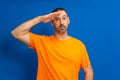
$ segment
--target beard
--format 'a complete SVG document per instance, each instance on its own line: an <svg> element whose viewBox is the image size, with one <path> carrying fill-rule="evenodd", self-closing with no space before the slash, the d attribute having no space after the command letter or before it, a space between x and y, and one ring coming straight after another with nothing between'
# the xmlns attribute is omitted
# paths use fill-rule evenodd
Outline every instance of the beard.
<svg viewBox="0 0 120 80"><path fill-rule="evenodd" d="M56 27L55 30L57 33L63 34L67 32L67 27L65 25L61 24L60 25L57 29Z"/></svg>

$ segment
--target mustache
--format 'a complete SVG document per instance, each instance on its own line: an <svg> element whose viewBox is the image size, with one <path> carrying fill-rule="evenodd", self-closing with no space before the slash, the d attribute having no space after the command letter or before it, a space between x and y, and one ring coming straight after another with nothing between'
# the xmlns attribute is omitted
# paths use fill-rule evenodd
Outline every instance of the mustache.
<svg viewBox="0 0 120 80"><path fill-rule="evenodd" d="M65 27L65 25L64 24L60 24L59 29L61 27Z"/></svg>

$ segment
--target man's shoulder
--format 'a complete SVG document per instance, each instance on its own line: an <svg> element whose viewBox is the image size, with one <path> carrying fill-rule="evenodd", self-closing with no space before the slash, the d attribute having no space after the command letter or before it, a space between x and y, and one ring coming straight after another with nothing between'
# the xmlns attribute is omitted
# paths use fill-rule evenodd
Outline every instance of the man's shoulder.
<svg viewBox="0 0 120 80"><path fill-rule="evenodd" d="M45 37L50 37L50 36L38 34L30 32L29 31L30 36L42 37L44 38Z"/></svg>
<svg viewBox="0 0 120 80"><path fill-rule="evenodd" d="M73 41L79 44L84 44L80 39L70 36Z"/></svg>

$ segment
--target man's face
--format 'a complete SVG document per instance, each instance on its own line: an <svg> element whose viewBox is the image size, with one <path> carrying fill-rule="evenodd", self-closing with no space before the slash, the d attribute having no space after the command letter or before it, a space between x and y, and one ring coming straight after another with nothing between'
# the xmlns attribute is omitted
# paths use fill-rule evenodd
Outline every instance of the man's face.
<svg viewBox="0 0 120 80"><path fill-rule="evenodd" d="M56 11L60 14L59 15L55 17L52 21L52 24L55 30L55 32L59 33L63 33L62 34L66 32L68 27L69 22L70 24L69 18L70 17L68 17L66 12L62 10L58 10L60 11Z"/></svg>

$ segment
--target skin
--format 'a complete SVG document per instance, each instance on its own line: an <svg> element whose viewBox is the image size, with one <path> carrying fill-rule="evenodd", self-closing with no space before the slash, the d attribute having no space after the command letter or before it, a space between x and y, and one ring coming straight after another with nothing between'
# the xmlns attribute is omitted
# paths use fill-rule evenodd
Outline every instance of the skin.
<svg viewBox="0 0 120 80"><path fill-rule="evenodd" d="M67 34L67 29L70 22L69 18L66 13L67 12L63 11L59 10L61 11L57 11L59 15L55 17L52 21L52 24L54 28L55 33L55 37L60 40L64 40L69 38L69 36Z"/></svg>
<svg viewBox="0 0 120 80"><path fill-rule="evenodd" d="M69 18L65 11L63 10L59 10L59 11L52 13L51 13L44 15L36 17L23 23L16 28L11 32L14 37L25 44L29 46L32 44L30 44L29 33L30 31L32 27L33 27L37 24L42 22L44 23L51 22L52 26L53 24L54 30L54 35L56 39L60 40L64 40L69 39L69 37L67 33L67 29L70 22ZM84 80L93 80L93 71L91 65L88 66L84 68L82 68L85 76Z"/></svg>

